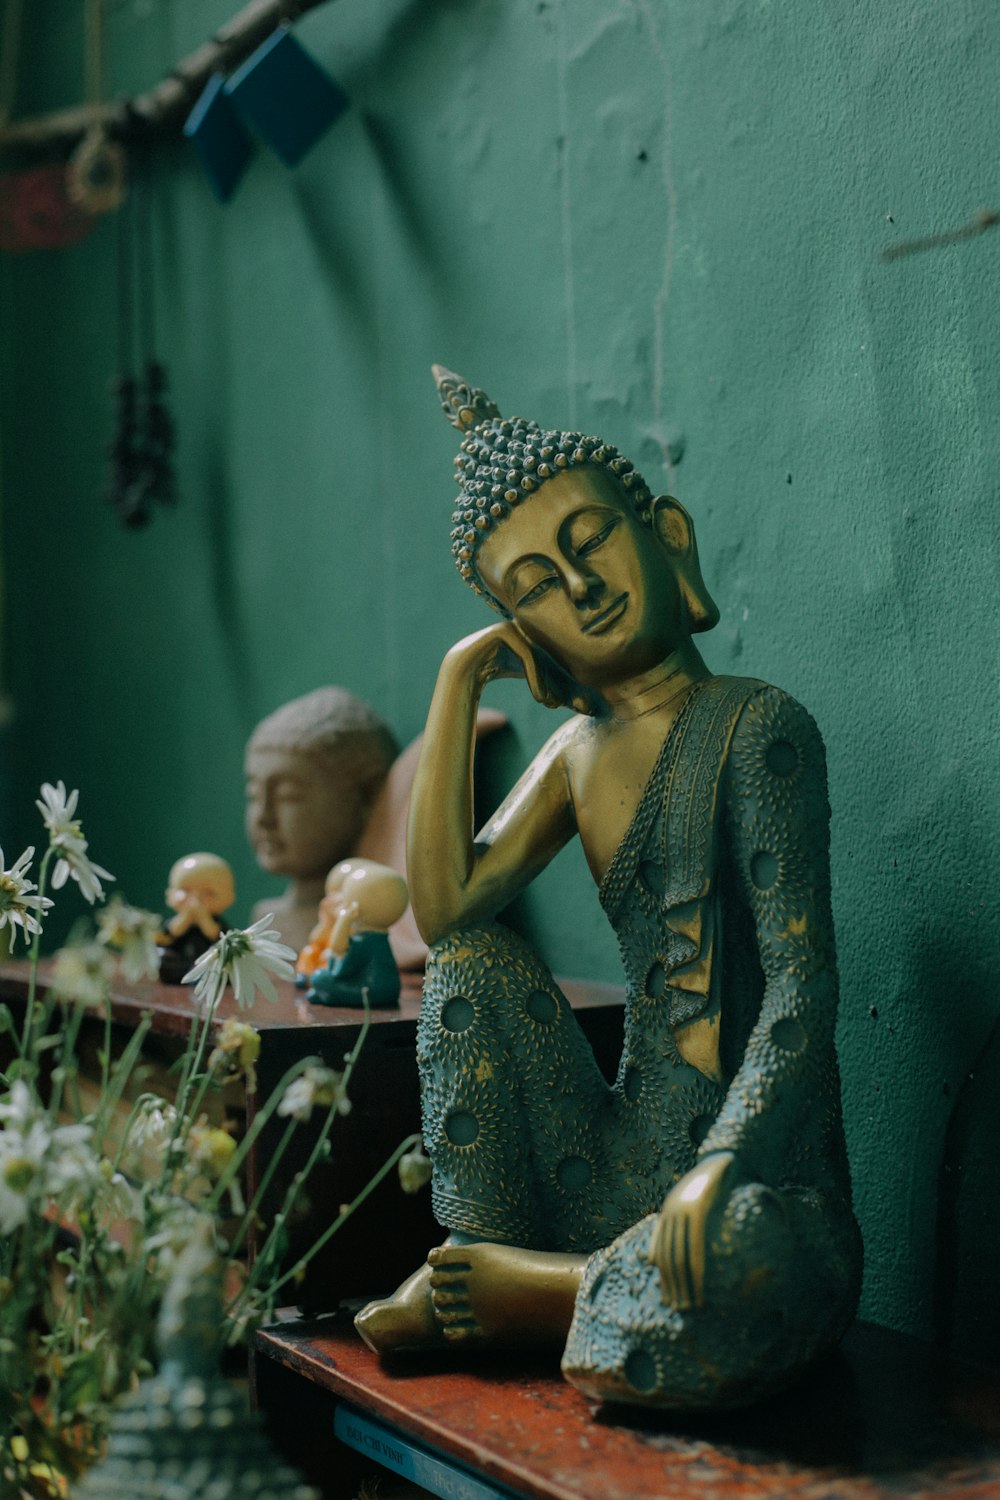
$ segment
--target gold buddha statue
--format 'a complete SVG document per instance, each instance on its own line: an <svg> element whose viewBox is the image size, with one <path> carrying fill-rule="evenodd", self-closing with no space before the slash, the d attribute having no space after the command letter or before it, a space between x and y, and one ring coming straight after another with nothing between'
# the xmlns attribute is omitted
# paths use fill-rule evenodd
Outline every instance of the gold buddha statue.
<svg viewBox="0 0 1000 1500"><path fill-rule="evenodd" d="M687 1408L738 1405L780 1387L843 1333L858 1299L862 1247L852 1212L834 1041L837 983L830 901L824 747L811 717L786 694L757 680L711 675L692 640L719 619L701 576L692 520L674 498L653 494L628 461L600 439L503 418L484 394L436 366L443 407L462 434L452 548L462 576L502 618L449 650L438 675L411 801L408 872L413 913L430 949L418 1041L426 1149L433 1163L434 1214L449 1237L392 1297L363 1309L356 1326L377 1351L541 1343L562 1351L566 1377L595 1398ZM608 1086L553 976L527 944L493 920L573 836L579 836L620 947L626 982L625 1040L616 1082ZM482 830L474 832L469 765L479 695L497 677L521 677L540 703L572 709Z"/></svg>

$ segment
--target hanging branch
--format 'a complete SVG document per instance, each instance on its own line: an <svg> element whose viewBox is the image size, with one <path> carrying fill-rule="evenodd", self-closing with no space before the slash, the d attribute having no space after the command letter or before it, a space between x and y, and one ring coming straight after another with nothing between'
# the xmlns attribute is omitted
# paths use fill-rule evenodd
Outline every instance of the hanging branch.
<svg viewBox="0 0 1000 1500"><path fill-rule="evenodd" d="M95 124L103 124L111 135L119 139L171 131L184 119L214 71L228 72L246 58L283 21L291 22L326 0L252 0L204 44L177 64L170 74L147 93L95 107L84 105L22 120L0 128L0 153L39 154L65 153Z"/></svg>

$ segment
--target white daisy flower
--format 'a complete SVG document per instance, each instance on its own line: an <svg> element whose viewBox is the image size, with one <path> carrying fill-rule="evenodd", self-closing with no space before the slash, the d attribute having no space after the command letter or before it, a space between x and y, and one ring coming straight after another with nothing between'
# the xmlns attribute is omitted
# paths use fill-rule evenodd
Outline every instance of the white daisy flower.
<svg viewBox="0 0 1000 1500"><path fill-rule="evenodd" d="M59 846L65 841L78 842L82 840L81 824L73 818L79 797L78 789L68 794L61 779L55 786L47 782L41 786L41 800L36 799L36 803L50 836L50 845Z"/></svg>
<svg viewBox="0 0 1000 1500"><path fill-rule="evenodd" d="M0 1105L0 1120L15 1129L24 1129L29 1123L35 1111L35 1101L31 1090L23 1080L17 1079L11 1086L5 1102Z"/></svg>
<svg viewBox="0 0 1000 1500"><path fill-rule="evenodd" d="M16 926L21 926L26 938L42 931L39 917L53 904L49 899L32 893L38 888L26 875L35 851L33 846L28 847L9 869L5 868L4 852L0 848L0 929L9 925L13 942Z"/></svg>
<svg viewBox="0 0 1000 1500"><path fill-rule="evenodd" d="M25 1130L9 1127L0 1132L0 1236L11 1234L27 1220L33 1204L41 1199L45 1157L52 1137L41 1120L37 1120Z"/></svg>
<svg viewBox="0 0 1000 1500"><path fill-rule="evenodd" d="M63 843L58 846L61 852L53 873L52 882L53 889L60 889L70 877L76 881L85 900L92 906L96 900L103 900L104 894L101 880L114 880L114 876L87 856L87 842L81 840L78 844Z"/></svg>
<svg viewBox="0 0 1000 1500"><path fill-rule="evenodd" d="M294 979L295 950L280 942L278 931L268 926L274 915L269 914L246 929L231 929L223 933L212 947L199 958L181 982L195 984L195 1000L199 1003L214 998L226 982L232 985L237 1003L242 1008L250 1008L259 989L272 1001L277 997L269 973L286 980Z"/></svg>
<svg viewBox="0 0 1000 1500"><path fill-rule="evenodd" d="M301 1121L308 1120L315 1106L336 1107L338 1114L345 1115L350 1112L351 1105L344 1089L342 1074L319 1064L313 1064L306 1067L301 1075L288 1085L277 1107L277 1115L289 1116Z"/></svg>
<svg viewBox="0 0 1000 1500"><path fill-rule="evenodd" d="M102 1179L101 1164L92 1147L92 1130L88 1125L76 1124L57 1127L52 1133L45 1173L45 1189L48 1196L59 1201L64 1207L76 1202L94 1185Z"/></svg>
<svg viewBox="0 0 1000 1500"><path fill-rule="evenodd" d="M132 1126L131 1137L134 1143L141 1146L150 1145L161 1148L166 1145L173 1130L176 1119L176 1111L173 1105L157 1097L150 1097L143 1101L142 1107L138 1110Z"/></svg>
<svg viewBox="0 0 1000 1500"><path fill-rule="evenodd" d="M61 779L55 786L46 782L41 786L41 800L35 800L49 834L49 846L60 853L52 877L52 887L59 890L69 877L77 882L84 897L90 904L103 899L101 880L114 880L114 876L91 860L87 853L88 845L82 834L80 822L73 817L77 806L79 792L75 789L68 795Z"/></svg>
<svg viewBox="0 0 1000 1500"><path fill-rule="evenodd" d="M122 970L126 980L133 981L146 977L154 978L158 975L159 960L156 943L160 922L156 914L130 906L117 895L97 916L98 942L119 951L121 955Z"/></svg>
<svg viewBox="0 0 1000 1500"><path fill-rule="evenodd" d="M139 1207L139 1193L129 1182L122 1172L114 1170L113 1164L108 1157L103 1157L99 1164L99 1181L96 1196L96 1201L102 1216L118 1220L138 1217Z"/></svg>
<svg viewBox="0 0 1000 1500"><path fill-rule="evenodd" d="M113 957L97 942L75 944L59 950L54 958L51 979L51 989L57 999L74 1002L84 1006L101 1006L107 997L115 967Z"/></svg>
<svg viewBox="0 0 1000 1500"><path fill-rule="evenodd" d="M65 1208L77 1201L98 1178L100 1166L90 1144L92 1132L87 1125L69 1125L52 1129L27 1085L19 1080L12 1085L7 1101L0 1106L0 1212L0 1235L11 1233L23 1224L34 1207L41 1209L52 1199Z"/></svg>
<svg viewBox="0 0 1000 1500"><path fill-rule="evenodd" d="M157 1233L144 1235L143 1246L145 1254L157 1261L156 1274L166 1280L175 1266L178 1259L198 1231L198 1226L205 1221L194 1202L172 1195L155 1198Z"/></svg>

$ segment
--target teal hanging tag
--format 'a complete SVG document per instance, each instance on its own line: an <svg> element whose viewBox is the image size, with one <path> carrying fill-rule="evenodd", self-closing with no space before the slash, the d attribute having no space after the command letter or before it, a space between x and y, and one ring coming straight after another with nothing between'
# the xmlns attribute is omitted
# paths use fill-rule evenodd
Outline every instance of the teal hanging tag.
<svg viewBox="0 0 1000 1500"><path fill-rule="evenodd" d="M253 143L240 118L227 96L223 74L216 73L210 79L184 125L183 132L195 148L216 198L225 204L232 197L245 171L253 152Z"/></svg>
<svg viewBox="0 0 1000 1500"><path fill-rule="evenodd" d="M234 74L226 86L226 94L253 130L289 167L295 166L344 111L349 101L340 86L315 62L286 27L279 27Z"/></svg>

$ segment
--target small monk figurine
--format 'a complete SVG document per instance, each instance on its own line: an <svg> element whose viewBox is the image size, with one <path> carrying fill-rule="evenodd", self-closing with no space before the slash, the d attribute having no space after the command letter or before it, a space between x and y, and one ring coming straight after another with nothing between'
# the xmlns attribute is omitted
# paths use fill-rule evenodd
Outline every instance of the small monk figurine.
<svg viewBox="0 0 1000 1500"><path fill-rule="evenodd" d="M171 868L165 900L175 914L157 938L160 957L159 976L162 982L179 984L198 958L215 943L228 924L221 920L221 914L234 903L235 893L232 871L226 861L216 855L202 852L181 857Z"/></svg>
<svg viewBox="0 0 1000 1500"><path fill-rule="evenodd" d="M313 972L327 964L331 957L330 943L343 904L339 896L345 880L354 868L372 861L353 858L340 861L327 875L324 888L324 895L319 904L316 923L310 933L307 943L300 951L295 964L296 974L295 983L298 988L308 988Z"/></svg>
<svg viewBox="0 0 1000 1500"><path fill-rule="evenodd" d="M336 917L329 935L327 963L313 971L306 999L312 1004L358 1008L366 1003L374 1009L395 1008L402 988L398 970L389 942L388 929L402 916L408 904L407 884L396 871L368 859L346 860L331 873L333 892L328 899L336 905Z"/></svg>
<svg viewBox="0 0 1000 1500"><path fill-rule="evenodd" d="M283 705L259 724L248 742L245 759L247 836L262 869L290 880L283 896L255 904L251 920L270 913L283 941L300 951L306 944L316 920L327 871L355 851L373 802L396 755L396 743L387 725L369 705L341 687L323 687Z"/></svg>
<svg viewBox="0 0 1000 1500"><path fill-rule="evenodd" d="M324 894L318 906L316 921L304 946L299 952L295 966L296 974L295 983L298 988L308 988L313 972L328 962L330 958L330 939L340 910L339 893L344 878L351 865L350 860L343 860L327 874L324 886Z"/></svg>
<svg viewBox="0 0 1000 1500"><path fill-rule="evenodd" d="M758 680L711 675L691 639L719 619L700 572L692 520L673 497L654 495L632 465L604 440L503 417L485 394L436 367L443 408L462 434L452 548L461 575L502 618L449 650L439 672L412 797L408 868L413 914L430 947L418 1041L425 1147L432 1161L434 1214L449 1236L395 1293L359 1313L357 1327L377 1351L540 1343L562 1351L564 1374L592 1398L681 1408L724 1407L754 1400L783 1385L845 1331L858 1299L862 1248L852 1209L834 1042L837 988L828 863L828 815L823 744L811 717L788 695ZM619 944L626 981L624 1046L615 1083L609 1086L552 975L527 944L492 919L577 834ZM482 690L497 677L522 677L540 703L573 708L486 826L474 836L468 766L474 717Z"/></svg>

